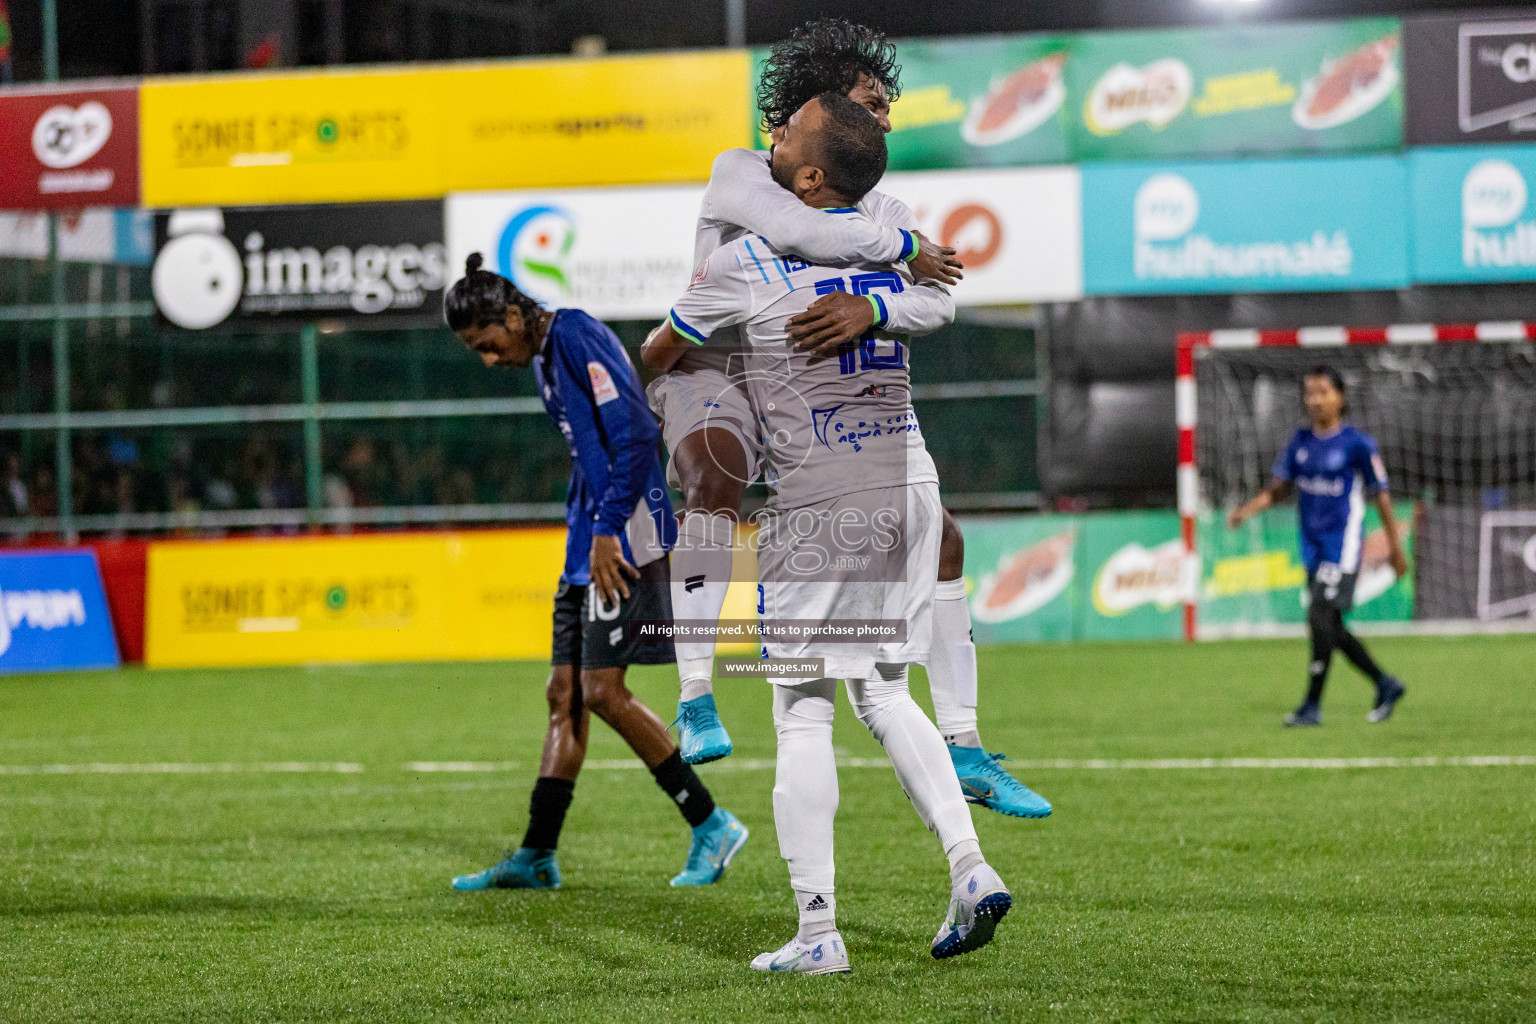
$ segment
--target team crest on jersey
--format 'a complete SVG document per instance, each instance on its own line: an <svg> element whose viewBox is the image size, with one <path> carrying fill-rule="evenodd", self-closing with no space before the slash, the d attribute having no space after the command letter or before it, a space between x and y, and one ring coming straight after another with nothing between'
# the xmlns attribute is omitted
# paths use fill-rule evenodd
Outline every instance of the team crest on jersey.
<svg viewBox="0 0 1536 1024"><path fill-rule="evenodd" d="M870 385L867 386L854 397L864 397L868 396L875 397L884 397L888 392L888 385Z"/></svg>
<svg viewBox="0 0 1536 1024"><path fill-rule="evenodd" d="M609 373L605 367L597 361L590 361L587 365L590 380L596 405L600 406L619 398L619 392Z"/></svg>

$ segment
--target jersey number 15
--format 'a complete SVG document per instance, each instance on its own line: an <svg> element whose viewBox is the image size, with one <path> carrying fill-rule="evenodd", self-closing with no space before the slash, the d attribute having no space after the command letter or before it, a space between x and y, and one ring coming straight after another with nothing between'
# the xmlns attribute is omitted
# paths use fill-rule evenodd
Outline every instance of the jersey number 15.
<svg viewBox="0 0 1536 1024"><path fill-rule="evenodd" d="M888 339L894 349L888 354L879 354L873 328L851 348L839 356L840 374L847 375L869 369L901 369L905 367L903 346L895 339ZM879 289L895 295L904 290L904 281L896 272L871 272L851 275L852 295L866 296ZM816 295L825 295L836 291L849 292L849 280L842 277L835 277L815 282Z"/></svg>

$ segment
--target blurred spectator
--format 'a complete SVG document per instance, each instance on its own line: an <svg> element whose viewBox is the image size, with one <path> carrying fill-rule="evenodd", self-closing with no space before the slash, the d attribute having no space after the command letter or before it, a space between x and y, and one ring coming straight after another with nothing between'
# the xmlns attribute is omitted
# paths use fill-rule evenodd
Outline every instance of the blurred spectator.
<svg viewBox="0 0 1536 1024"><path fill-rule="evenodd" d="M5 459L4 506L6 515L12 517L27 516L30 510L29 493L28 488L22 477L21 457L13 453L7 455Z"/></svg>

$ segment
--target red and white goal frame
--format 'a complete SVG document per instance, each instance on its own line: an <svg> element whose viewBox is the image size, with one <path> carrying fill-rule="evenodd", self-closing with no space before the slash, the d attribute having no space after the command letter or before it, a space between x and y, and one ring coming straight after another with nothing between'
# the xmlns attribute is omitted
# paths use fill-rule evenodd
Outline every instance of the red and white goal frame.
<svg viewBox="0 0 1536 1024"><path fill-rule="evenodd" d="M1198 589L1201 576L1196 539L1199 498L1199 475L1196 460L1196 432L1199 421L1194 359L1197 349L1246 349L1262 347L1333 347L1375 345L1415 345L1453 343L1508 342L1536 340L1536 322L1512 321L1492 321L1466 324L1412 324L1377 327L1322 326L1280 330L1233 329L1180 333L1177 337L1175 408L1178 437L1177 502L1185 556L1190 567L1184 605L1184 639L1196 640L1198 625Z"/></svg>

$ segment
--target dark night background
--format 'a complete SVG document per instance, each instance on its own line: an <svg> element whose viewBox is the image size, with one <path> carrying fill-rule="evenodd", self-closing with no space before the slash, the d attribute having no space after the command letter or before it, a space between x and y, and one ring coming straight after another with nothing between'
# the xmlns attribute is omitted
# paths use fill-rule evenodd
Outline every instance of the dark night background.
<svg viewBox="0 0 1536 1024"><path fill-rule="evenodd" d="M233 68L245 65L265 23L289 26L279 64L289 66L568 53L579 38L599 35L609 51L718 46L725 41L724 0L549 0L58 0L62 77L74 78ZM876 24L898 37L1094 28L1120 28L1407 13L1417 11L1530 6L1525 3L1475 5L1437 0L1256 0L1246 3L1223 0L897 0L876 4L836 0L746 0L747 42L758 45L781 37L796 25L817 14L836 14ZM40 0L11 0L15 77L19 82L41 78Z"/></svg>

